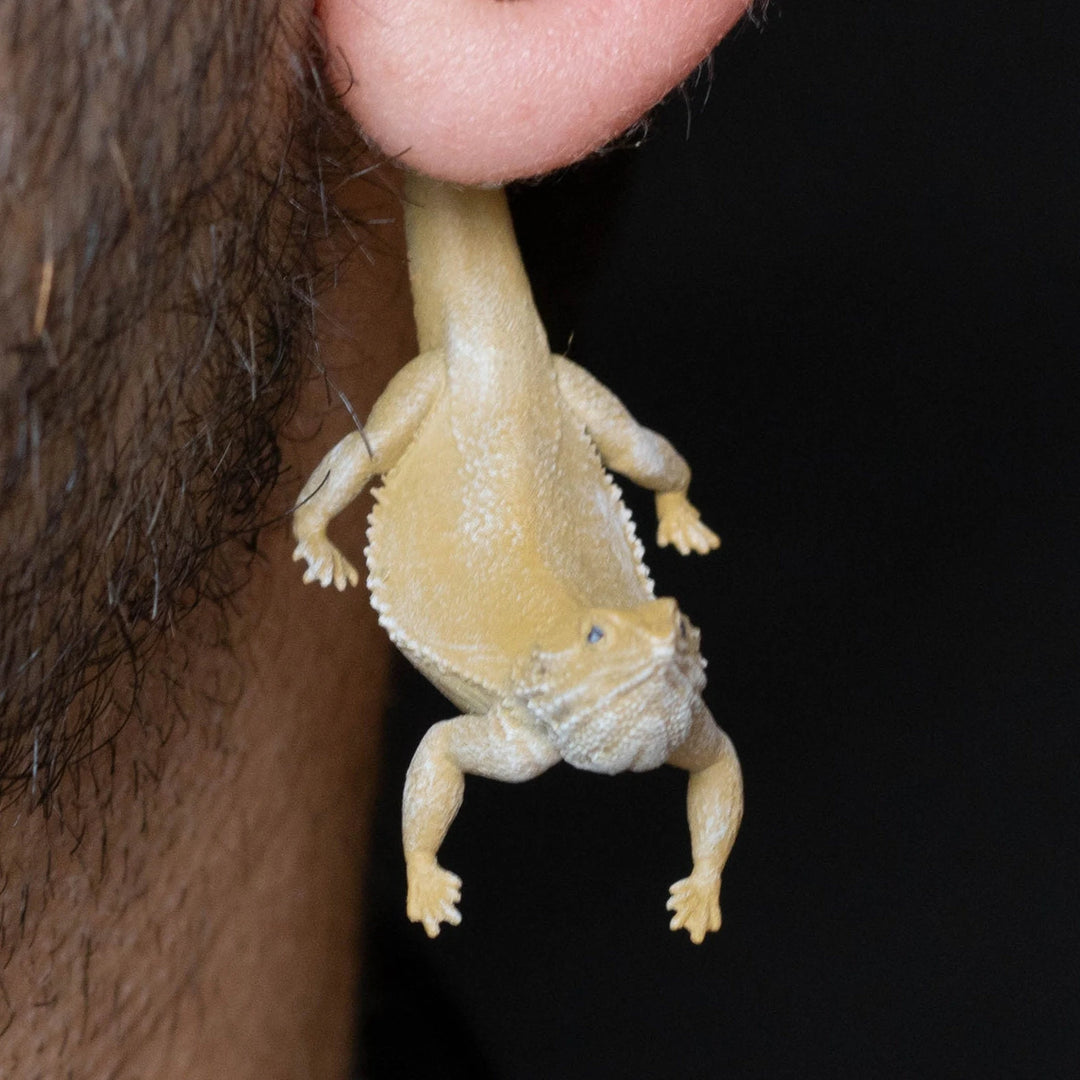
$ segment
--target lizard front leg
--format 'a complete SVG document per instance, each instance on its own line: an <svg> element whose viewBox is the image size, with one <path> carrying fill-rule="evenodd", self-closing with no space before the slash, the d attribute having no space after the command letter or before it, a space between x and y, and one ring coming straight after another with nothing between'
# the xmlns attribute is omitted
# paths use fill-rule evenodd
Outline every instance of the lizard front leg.
<svg viewBox="0 0 1080 1080"><path fill-rule="evenodd" d="M663 436L639 424L615 395L584 369L564 357L556 356L555 361L560 393L585 426L608 468L655 492L658 521L657 541L660 546L673 545L683 556L691 551L704 554L720 546L719 537L700 521L700 514L687 498L691 470L686 462Z"/></svg>
<svg viewBox="0 0 1080 1080"><path fill-rule="evenodd" d="M722 872L735 839L742 816L743 792L741 772L736 754L729 738L717 725L702 702L696 706L691 728L686 740L669 758L669 763L690 771L687 802L693 860L691 876L672 884L667 908L674 913L670 925L672 930L687 929L694 944L702 943L707 932L719 930L721 922L719 899Z"/></svg>
<svg viewBox="0 0 1080 1080"><path fill-rule="evenodd" d="M328 452L306 482L298 498L293 517L293 531L297 544L293 554L293 561L306 560L305 584L317 580L325 587L333 583L339 591L359 582L359 572L329 539L326 533L329 522L358 496L373 476L381 474L393 467L409 444L443 384L444 372L443 354L437 351L420 355L404 367L390 382L373 407L364 430L349 433Z"/></svg>
<svg viewBox="0 0 1080 1080"><path fill-rule="evenodd" d="M460 900L461 879L440 866L435 856L462 803L465 773L516 783L536 777L561 759L552 742L509 708L497 707L482 716L466 715L434 725L423 738L408 769L403 796L403 842L408 878L407 915L411 921L422 923L429 937L437 937L442 921L456 926L462 920L457 905Z"/></svg>

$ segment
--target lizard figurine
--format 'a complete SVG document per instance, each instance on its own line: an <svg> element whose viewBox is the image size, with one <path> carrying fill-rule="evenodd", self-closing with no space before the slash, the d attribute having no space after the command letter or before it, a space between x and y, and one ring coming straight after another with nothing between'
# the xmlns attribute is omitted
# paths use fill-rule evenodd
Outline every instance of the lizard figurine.
<svg viewBox="0 0 1080 1080"><path fill-rule="evenodd" d="M700 698L705 681L698 633L671 599L656 599L629 514L605 466L656 492L659 544L704 554L720 544L686 498L690 469L665 438L639 425L611 392L571 360L551 354L519 253L503 191L458 188L414 175L407 179L405 225L420 353L394 377L374 405L363 429L348 434L325 456L300 493L294 512L295 560L307 560L304 580L342 588L359 583L359 573L327 537L327 524L379 475L365 552L371 601L393 642L463 713L429 728L409 766L403 796L403 839L408 878L407 915L434 938L442 923L459 924L460 878L441 867L435 856L462 802L465 773L523 782L561 761L599 773L648 770L666 762L689 771L688 806L693 872L670 888L671 929L685 928L695 944L720 926L720 876L742 817L742 782L736 753Z"/></svg>

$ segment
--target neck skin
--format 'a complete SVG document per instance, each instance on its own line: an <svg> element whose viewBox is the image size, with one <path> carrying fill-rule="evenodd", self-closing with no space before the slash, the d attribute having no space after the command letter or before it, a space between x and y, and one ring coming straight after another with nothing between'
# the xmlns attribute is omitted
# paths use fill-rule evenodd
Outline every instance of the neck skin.
<svg viewBox="0 0 1080 1080"><path fill-rule="evenodd" d="M229 616L235 647L227 653L209 645L188 648L186 678L193 688L183 716L163 714L160 733L131 724L62 795L64 814L25 816L0 836L0 902L7 907L5 926L22 925L18 941L0 942L0 1076L185 1080L341 1079L347 1075L355 1007L362 869L389 647L362 592L337 593L302 585L300 569L292 561L287 519L263 531L250 579ZM323 300L320 360L362 417L396 368L415 353L401 230L379 225L368 243L345 264L336 289ZM320 456L352 426L346 411L313 372L298 412L282 439L285 468L266 515L283 514ZM400 218L399 203L362 180L344 199L361 219ZM337 525L343 550L360 561L368 503L359 499ZM11 881L32 883L25 895L4 886Z"/></svg>

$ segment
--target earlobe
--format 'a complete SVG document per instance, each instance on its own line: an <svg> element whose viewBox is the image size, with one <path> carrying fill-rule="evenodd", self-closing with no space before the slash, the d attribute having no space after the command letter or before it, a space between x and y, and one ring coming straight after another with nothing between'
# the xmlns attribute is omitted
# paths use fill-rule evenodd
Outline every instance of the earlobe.
<svg viewBox="0 0 1080 1080"><path fill-rule="evenodd" d="M491 183L544 172L580 158L621 132L687 76L746 9L745 0L336 0L316 0L324 24L331 77L361 128L383 151L431 175L463 183Z"/></svg>

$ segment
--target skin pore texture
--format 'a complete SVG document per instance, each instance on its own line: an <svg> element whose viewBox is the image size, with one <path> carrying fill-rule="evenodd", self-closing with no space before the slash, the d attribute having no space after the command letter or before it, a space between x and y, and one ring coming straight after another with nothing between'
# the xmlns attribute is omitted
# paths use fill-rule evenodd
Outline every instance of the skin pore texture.
<svg viewBox="0 0 1080 1080"><path fill-rule="evenodd" d="M343 93L346 106L372 141L414 168L434 176L466 184L489 183L544 172L579 159L621 133L686 77L748 8L744 0L465 0L318 0L332 45L330 73Z"/></svg>
<svg viewBox="0 0 1080 1080"><path fill-rule="evenodd" d="M347 1075L354 1012L362 861L389 647L367 603L303 586L290 557L287 514L305 478L335 442L366 413L395 370L416 353L394 171L359 147L353 120L323 85L322 49L389 80L397 60L324 9L325 35L305 0L87 2L0 0L0 823L0 1077L314 1079ZM547 140L539 156L511 158L512 140L468 146L466 116L443 142L371 117L369 134L392 154L410 146L431 171L486 182L554 167L616 133L698 61L742 4L639 5L699 27L700 48L680 47L641 80L609 66L606 84L592 85L593 54L547 71L550 108L530 97L529 58L547 35L571 33L550 0L475 0L471 8L534 9L552 21L525 19L479 89ZM361 498L334 525L343 551L359 560L367 502ZM465 11L441 42L448 55L485 47ZM623 10L613 3L592 8L611 23L579 28L621 42ZM560 133L556 111L581 94L598 107ZM410 76L416 91L443 77L434 57ZM396 4L424 24L452 6ZM621 44L619 67L641 59Z"/></svg>

